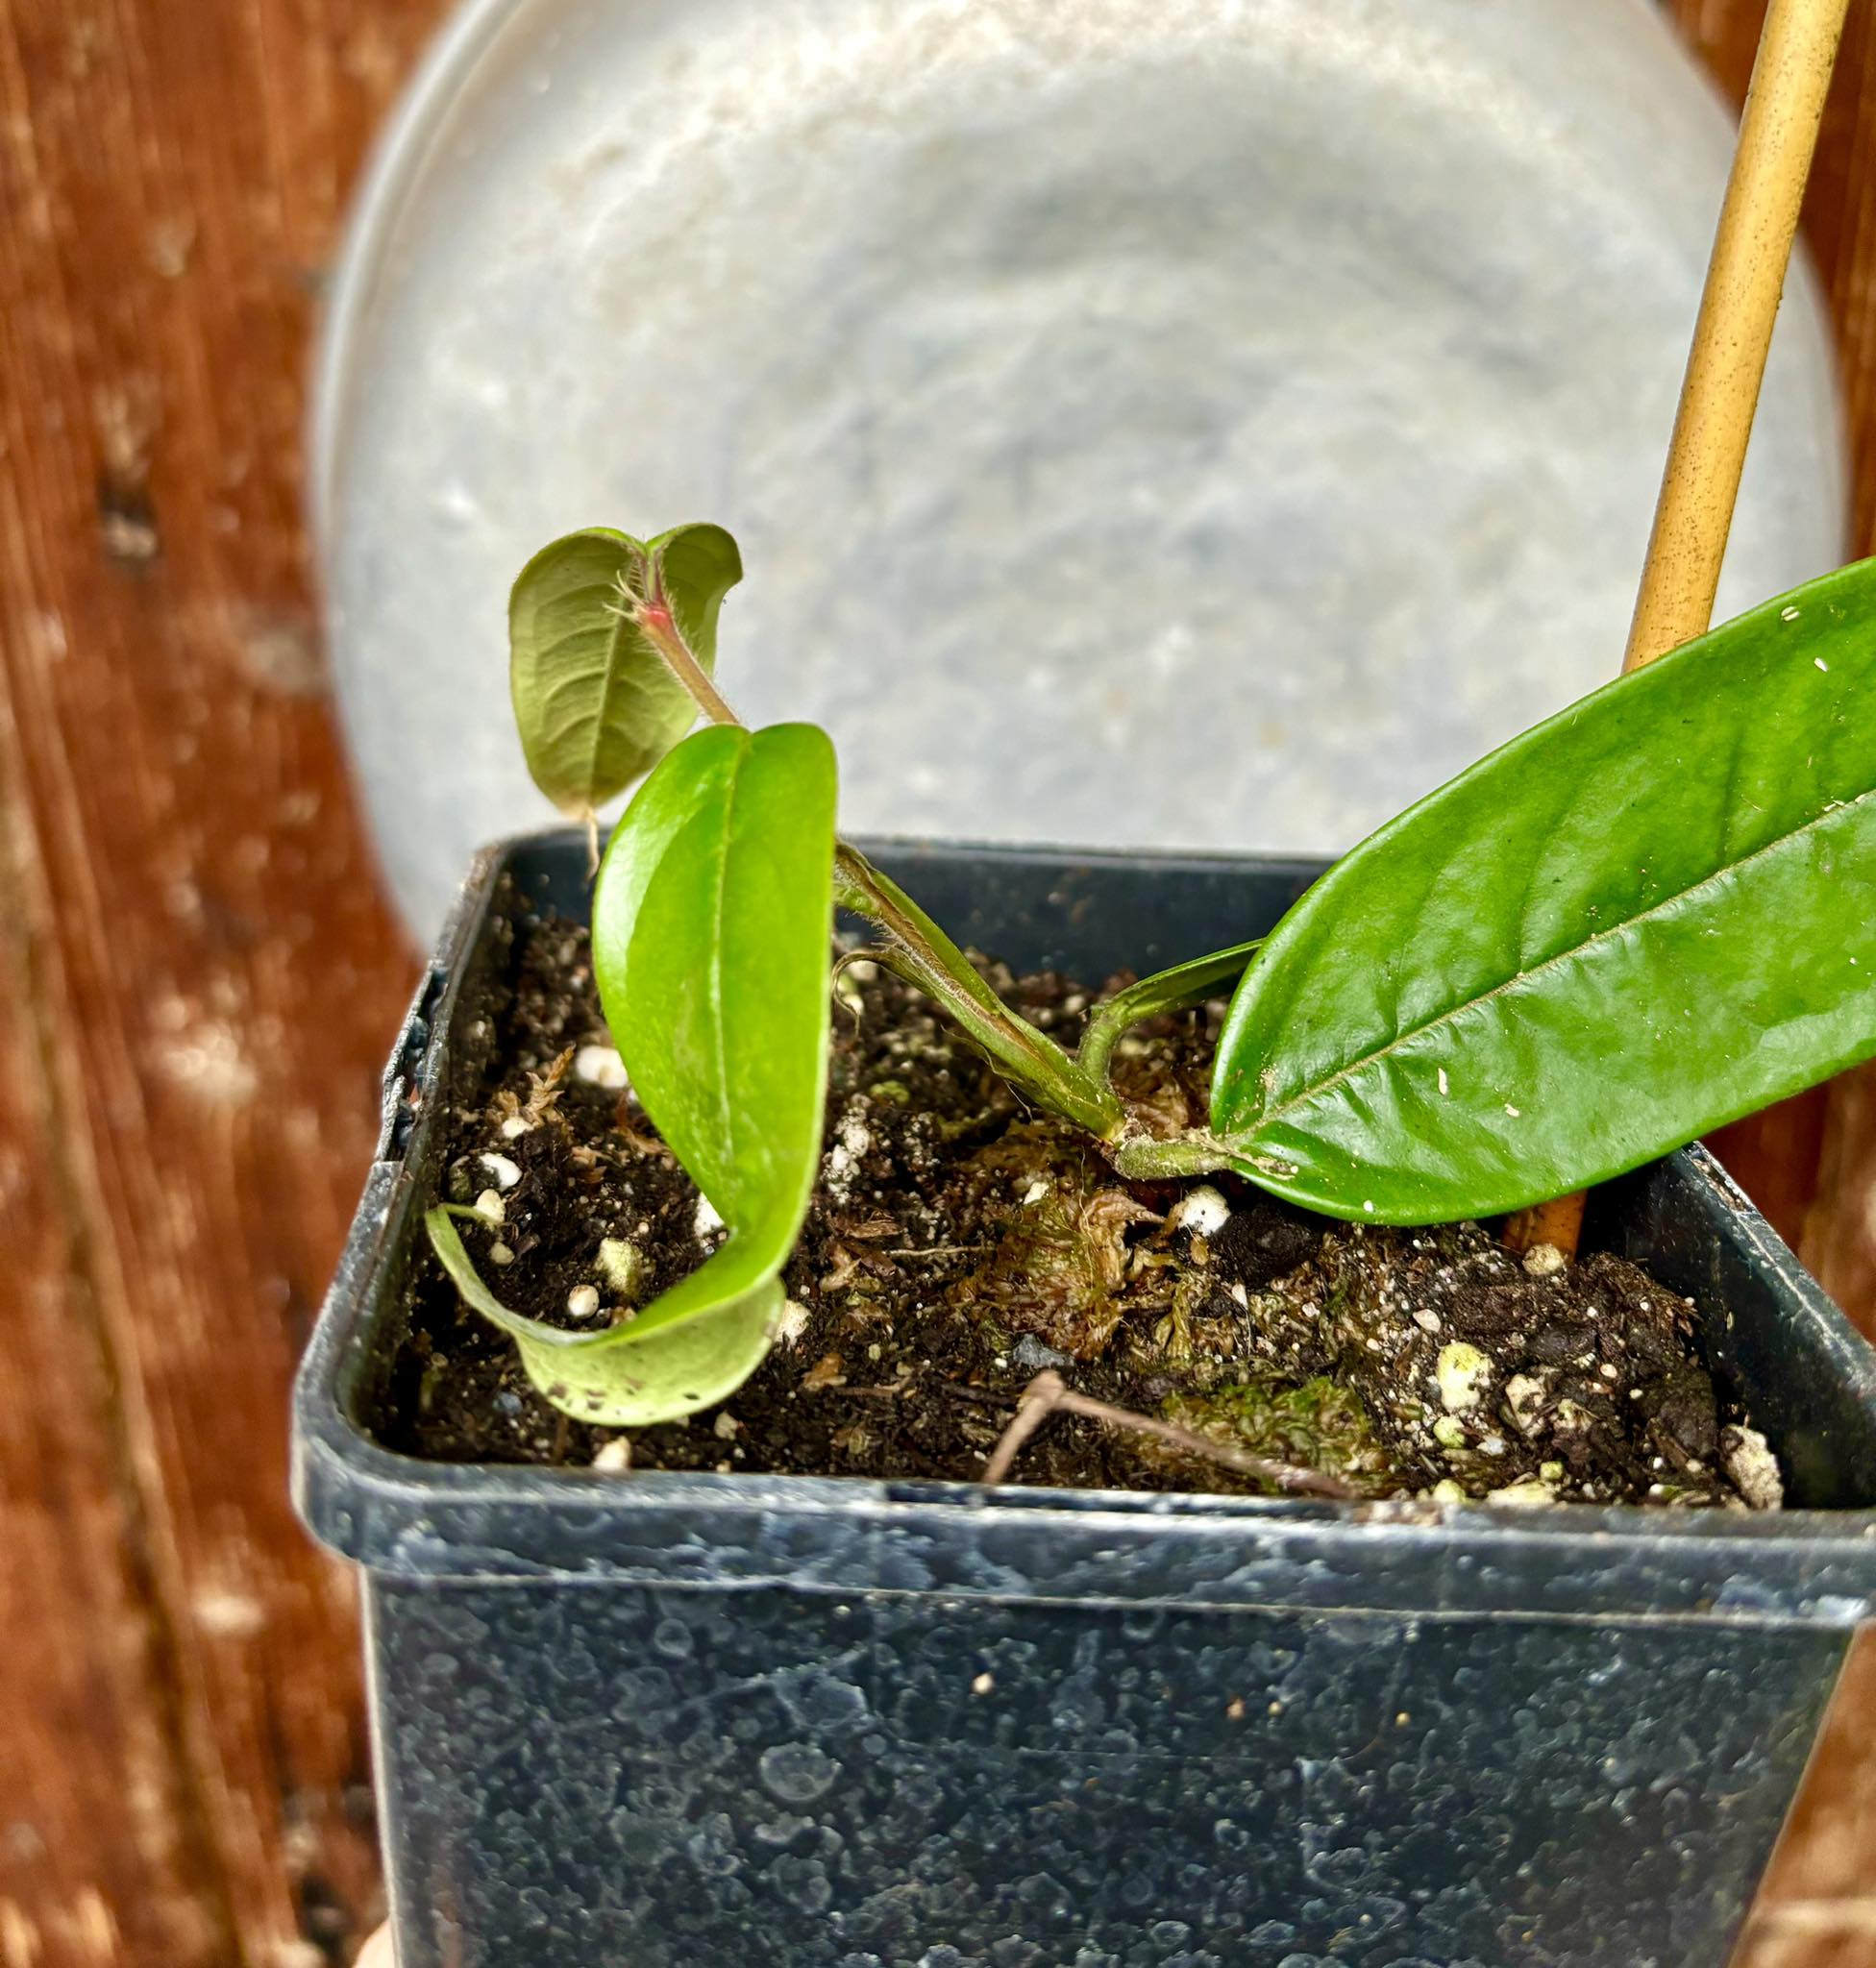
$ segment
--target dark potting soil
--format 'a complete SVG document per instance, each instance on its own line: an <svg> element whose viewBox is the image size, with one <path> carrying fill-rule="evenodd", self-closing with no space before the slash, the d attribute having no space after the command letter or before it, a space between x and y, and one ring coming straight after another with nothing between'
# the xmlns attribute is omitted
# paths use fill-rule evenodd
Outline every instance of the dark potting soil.
<svg viewBox="0 0 1876 1968"><path fill-rule="evenodd" d="M1360 1494L1764 1507L1778 1500L1777 1464L1744 1415L1727 1411L1699 1355L1691 1306L1613 1254L1515 1256L1476 1223L1412 1232L1338 1223L1288 1206L1233 1178L1125 1183L1074 1129L1035 1113L909 988L867 961L838 972L823 1173L786 1278L789 1311L768 1360L732 1397L686 1421L623 1434L566 1419L529 1386L510 1342L465 1307L428 1250L417 1261L379 1431L388 1445L428 1459L975 1480L1037 1373L1052 1368L1074 1391L1237 1451L1330 1473ZM569 1327L600 1330L697 1267L724 1234L627 1089L596 996L583 928L532 916L509 898L506 976L479 1015L449 1123L448 1193L501 1221L458 1223L484 1283L510 1308ZM1010 1480L1061 1487L1254 1491L1268 1485L1194 1450L1109 1421L1054 1412L1018 1455ZM1200 1121L1222 1003L1145 1025L1118 1048L1116 1087L1162 1133ZM1024 1016L1072 1045L1092 994L1056 975L1013 978L994 964L984 973Z"/></svg>

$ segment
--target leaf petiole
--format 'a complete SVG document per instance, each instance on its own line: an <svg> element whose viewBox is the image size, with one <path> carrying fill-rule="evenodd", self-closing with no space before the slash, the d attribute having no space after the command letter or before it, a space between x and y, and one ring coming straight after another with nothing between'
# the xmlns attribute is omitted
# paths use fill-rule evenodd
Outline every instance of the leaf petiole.
<svg viewBox="0 0 1876 1968"><path fill-rule="evenodd" d="M1111 1158L1117 1172L1130 1179L1146 1181L1176 1179L1212 1173L1234 1166L1227 1144L1207 1132L1195 1130L1168 1139L1140 1134L1124 1137L1112 1151Z"/></svg>
<svg viewBox="0 0 1876 1968"><path fill-rule="evenodd" d="M835 904L864 918L884 934L878 960L936 1001L997 1066L1048 1108L1105 1141L1118 1137L1125 1119L1121 1104L1098 1073L1091 1072L999 999L955 944L903 891L874 868L857 849L836 837L834 857ZM740 725L740 720L689 648L680 626L663 592L660 557L654 552L646 562L643 596L622 579L618 605L663 660L704 716L720 725Z"/></svg>
<svg viewBox="0 0 1876 1968"><path fill-rule="evenodd" d="M662 550L654 547L645 562L645 594L639 597L623 578L620 585L621 606L670 669L677 681L689 693L702 714L716 724L738 725L742 722L687 644L664 586Z"/></svg>
<svg viewBox="0 0 1876 1968"><path fill-rule="evenodd" d="M847 842L837 840L835 849L835 904L875 923L888 938L876 954L897 974L932 997L999 1068L1045 1106L1105 1142L1120 1137L1125 1113L1113 1090L1043 1033L1009 1010L991 989L961 950L909 896Z"/></svg>
<svg viewBox="0 0 1876 1968"><path fill-rule="evenodd" d="M1181 964L1153 974L1121 990L1092 1009L1074 1058L1084 1072L1105 1079L1115 1045L1128 1029L1162 1013L1189 1008L1216 995L1222 987L1235 984L1266 939L1260 937Z"/></svg>

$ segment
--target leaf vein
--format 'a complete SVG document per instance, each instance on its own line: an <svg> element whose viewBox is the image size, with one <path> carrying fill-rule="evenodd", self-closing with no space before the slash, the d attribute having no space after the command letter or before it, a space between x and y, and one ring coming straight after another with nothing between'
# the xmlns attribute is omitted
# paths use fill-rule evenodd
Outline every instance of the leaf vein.
<svg viewBox="0 0 1876 1968"><path fill-rule="evenodd" d="M1715 871L1641 912L1561 951L1529 972L1522 971L1424 1021L1297 1092L1242 1130L1226 1135L1227 1140L1251 1140L1296 1110L1316 1102L1341 1083L1353 1078L1427 1033L1558 966L1573 962L1745 869L1816 828L1876 799L1876 788L1870 788L1849 800L1836 803L1768 842L1752 853Z"/></svg>

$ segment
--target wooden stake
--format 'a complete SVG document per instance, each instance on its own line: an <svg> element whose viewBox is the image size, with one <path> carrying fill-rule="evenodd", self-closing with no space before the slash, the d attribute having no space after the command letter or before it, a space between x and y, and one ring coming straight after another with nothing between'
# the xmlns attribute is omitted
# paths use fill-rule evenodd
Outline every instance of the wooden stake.
<svg viewBox="0 0 1876 1968"><path fill-rule="evenodd" d="M1771 0L1765 21L1699 310L1624 659L1625 674L1703 634L1709 627L1765 369L1848 0ZM1585 1197L1579 1193L1518 1212L1508 1221L1504 1239L1516 1250L1548 1242L1573 1256L1581 1230Z"/></svg>
<svg viewBox="0 0 1876 1968"><path fill-rule="evenodd" d="M1706 632L1711 617L1760 390L1848 0L1772 0L1765 18L1693 338L1623 666L1629 672Z"/></svg>

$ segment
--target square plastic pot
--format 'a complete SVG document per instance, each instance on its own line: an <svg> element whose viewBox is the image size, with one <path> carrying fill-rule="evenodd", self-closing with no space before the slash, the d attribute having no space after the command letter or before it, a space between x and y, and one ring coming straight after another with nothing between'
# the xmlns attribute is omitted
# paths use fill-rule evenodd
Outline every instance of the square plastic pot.
<svg viewBox="0 0 1876 1968"><path fill-rule="evenodd" d="M1790 1801L1853 1629L1876 1587L1876 1358L1704 1151L1688 1149L1596 1193L1589 1232L1697 1301L1717 1380L1740 1393L1781 1455L1792 1507L1782 1513L1333 1504L840 1480L426 1464L387 1452L374 1437L424 1204L437 1191L446 1107L469 1093L499 877L573 916L584 909L583 848L561 835L495 849L479 860L390 1064L382 1146L297 1388L297 1499L315 1535L361 1565L383 1838L402 1968L1718 1968ZM875 851L953 932L1024 967L1144 971L1268 927L1318 871L1308 864L897 846Z"/></svg>

